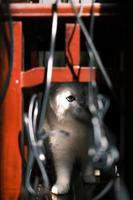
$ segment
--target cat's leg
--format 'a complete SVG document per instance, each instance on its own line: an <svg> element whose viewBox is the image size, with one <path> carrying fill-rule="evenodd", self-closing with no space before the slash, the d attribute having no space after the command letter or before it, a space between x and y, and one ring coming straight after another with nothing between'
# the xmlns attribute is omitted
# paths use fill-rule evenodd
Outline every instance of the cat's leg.
<svg viewBox="0 0 133 200"><path fill-rule="evenodd" d="M56 181L51 190L53 193L58 194L64 194L68 192L70 187L71 175L72 170L75 156L74 153L75 155L74 149L72 144L71 146L71 140L69 136L69 135L66 134L61 132L53 135L53 137L51 137L51 145L53 157L55 169L56 175Z"/></svg>
<svg viewBox="0 0 133 200"><path fill-rule="evenodd" d="M51 192L52 191L55 194L63 194L68 193L69 189L70 189L71 175L72 170L73 166L73 158L71 156L67 155L63 156L64 155L58 155L58 159L59 160L55 159L55 166L56 178L56 182L52 188Z"/></svg>

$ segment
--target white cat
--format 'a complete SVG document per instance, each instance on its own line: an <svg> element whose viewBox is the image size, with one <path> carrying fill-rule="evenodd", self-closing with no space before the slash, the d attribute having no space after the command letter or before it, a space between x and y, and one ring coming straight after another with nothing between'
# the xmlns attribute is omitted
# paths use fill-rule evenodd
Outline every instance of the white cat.
<svg viewBox="0 0 133 200"><path fill-rule="evenodd" d="M74 164L77 159L80 161L82 170L83 178L85 182L95 182L95 178L93 174L93 168L89 160L88 155L88 151L90 144L92 140L91 125L90 120L91 120L89 111L87 107L87 88L85 84L75 83L65 83L63 84L56 84L52 87L48 105L47 109L45 122L44 129L51 134L49 136L50 145L54 161L55 170L56 174L56 181L51 190L54 194L63 194L68 192L70 188L72 171Z"/></svg>

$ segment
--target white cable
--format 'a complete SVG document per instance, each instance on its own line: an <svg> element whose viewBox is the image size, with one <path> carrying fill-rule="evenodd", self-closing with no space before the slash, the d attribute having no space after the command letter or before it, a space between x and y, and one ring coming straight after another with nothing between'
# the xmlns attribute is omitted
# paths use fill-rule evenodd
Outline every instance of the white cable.
<svg viewBox="0 0 133 200"><path fill-rule="evenodd" d="M52 26L51 37L50 50L47 66L46 71L47 69L46 74L46 80L45 89L44 93L45 91L43 98L41 110L38 132L41 133L42 129L42 124L44 124L46 110L47 106L48 98L49 96L51 83L52 77L53 62L54 58L55 44L57 31L58 19L57 11L56 7L57 9L58 0L57 0L55 4L53 6L53 15Z"/></svg>

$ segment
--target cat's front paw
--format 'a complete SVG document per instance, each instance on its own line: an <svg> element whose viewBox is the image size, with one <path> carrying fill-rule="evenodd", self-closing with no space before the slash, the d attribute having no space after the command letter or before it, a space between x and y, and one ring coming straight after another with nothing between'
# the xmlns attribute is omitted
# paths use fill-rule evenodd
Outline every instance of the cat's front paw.
<svg viewBox="0 0 133 200"><path fill-rule="evenodd" d="M65 194L69 192L69 187L70 189L69 184L56 184L52 187L51 191L52 193L57 194Z"/></svg>

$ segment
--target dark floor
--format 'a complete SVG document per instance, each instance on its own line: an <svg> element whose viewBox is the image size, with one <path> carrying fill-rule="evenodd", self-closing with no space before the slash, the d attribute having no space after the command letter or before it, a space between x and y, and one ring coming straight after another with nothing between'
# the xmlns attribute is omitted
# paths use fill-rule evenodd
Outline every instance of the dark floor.
<svg viewBox="0 0 133 200"><path fill-rule="evenodd" d="M44 195L41 197L37 195L35 196L34 197L26 194L27 195L22 195L20 199L23 200L62 200L117 200L122 198L116 198L116 195L118 196L120 192L119 193L120 183L120 179L117 177L114 185L113 179L109 178L105 178L105 179L100 178L101 180L98 179L97 183L93 184L87 184L83 183L83 182L79 176L77 176L73 182L69 193L66 195L58 195L50 194L50 193L44 197ZM105 189L105 195L102 195L102 198L99 198L99 194L102 194ZM116 182L117 180L117 185L116 187ZM117 190L117 194L116 193Z"/></svg>
<svg viewBox="0 0 133 200"><path fill-rule="evenodd" d="M55 196L57 195L52 195L51 199L54 200L97 200L100 198L97 198L105 188L108 188L105 186L109 186L110 189L109 190L102 198L99 199L104 200L114 200L116 199L115 196L113 184L113 181L111 180L106 181L101 183L100 182L95 184L85 184L80 180L82 179L77 179L73 184L71 190L69 194L65 195L61 195Z"/></svg>
<svg viewBox="0 0 133 200"><path fill-rule="evenodd" d="M105 172L97 170L95 170L95 175L97 171L99 171L99 177L97 173L96 179L96 183L92 184L88 184L84 183L81 175L78 168L75 168L75 169L72 174L72 178L70 190L68 194L64 195L57 195L51 194L50 190L45 196L44 193L44 188L42 184L38 183L39 179L37 177L34 182L35 183L36 181L36 184L34 184L34 188L36 188L36 192L37 191L35 196L30 195L26 190L24 185L23 186L21 192L20 199L18 200L130 200L128 199L121 199L120 196L120 178L119 171L116 172L114 167L113 166L110 170ZM54 177L54 173L49 173L49 177L53 178L49 179L51 186L53 185L55 180ZM47 171L53 172L53 171L50 167L48 171ZM99 198L99 196L100 195L103 197ZM30 183L33 185L33 182Z"/></svg>

